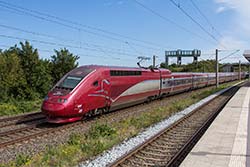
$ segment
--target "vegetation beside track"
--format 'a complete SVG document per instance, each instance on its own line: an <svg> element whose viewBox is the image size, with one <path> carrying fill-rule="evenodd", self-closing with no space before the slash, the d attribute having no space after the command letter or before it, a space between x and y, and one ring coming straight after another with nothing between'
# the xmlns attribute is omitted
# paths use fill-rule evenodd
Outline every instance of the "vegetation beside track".
<svg viewBox="0 0 250 167"><path fill-rule="evenodd" d="M173 114L180 111L194 103L195 103L208 96L220 90L232 85L237 82L233 82L220 85L220 87L216 89L215 87L209 89L201 90L197 92L193 92L190 98L185 99L173 102L167 106L158 108L147 112L144 112L136 116L128 118L118 122L112 123L107 122L105 123L97 123L93 126L90 129L87 134L71 134L70 138L67 143L54 147L48 147L46 151L32 157L25 155L18 155L16 160L0 166L44 166L42 167L51 166L73 166L82 161L99 154L100 153L123 141L136 135L143 130L153 124L171 116Z"/></svg>
<svg viewBox="0 0 250 167"><path fill-rule="evenodd" d="M173 72L215 72L215 68L216 62L215 60L200 60L198 63L194 62L186 64L176 65L178 64L172 64L168 66L168 69L172 71ZM219 71L223 72L223 67L224 65L228 65L230 64L225 64L219 63ZM241 71L245 71L246 72L248 71L248 67L244 66L242 66L241 69ZM165 63L161 63L160 67L165 68ZM234 72L238 72L238 69L234 69L233 68Z"/></svg>
<svg viewBox="0 0 250 167"><path fill-rule="evenodd" d="M6 102L0 103L0 116L12 115L16 115L22 113L30 112L35 111L39 111L41 106L42 100L40 99L36 99L38 100L34 100L26 101L25 100L19 101L13 100Z"/></svg>
<svg viewBox="0 0 250 167"><path fill-rule="evenodd" d="M0 50L0 116L5 115L12 115L20 113L34 111L38 108L37 105L41 105L41 100L36 99L42 99L56 82L66 73L72 69L78 66L77 60L79 59L79 56L74 55L67 50L66 48L58 50L55 50L55 54L49 59L41 59L39 56L38 50L33 47L30 43L26 41L27 42L20 42L20 48L16 45L5 50Z"/></svg>
<svg viewBox="0 0 250 167"><path fill-rule="evenodd" d="M72 69L78 66L77 60L79 59L79 56L75 55L65 48L61 48L55 51L54 55L51 55L49 59L44 59L40 58L39 51L34 47L27 41L24 42L20 42L20 45L15 45L9 48L4 50L0 48L0 116L5 115L12 115L25 112L33 111L36 109L34 108L30 110L31 107L36 106L37 99L42 99L56 82L66 73ZM179 65L173 64L168 67L171 71L176 72L214 72L215 60L203 60L197 63L191 63L184 65ZM243 68L242 71L247 71L247 69ZM162 62L161 67L165 68ZM224 64L220 64L221 67Z"/></svg>

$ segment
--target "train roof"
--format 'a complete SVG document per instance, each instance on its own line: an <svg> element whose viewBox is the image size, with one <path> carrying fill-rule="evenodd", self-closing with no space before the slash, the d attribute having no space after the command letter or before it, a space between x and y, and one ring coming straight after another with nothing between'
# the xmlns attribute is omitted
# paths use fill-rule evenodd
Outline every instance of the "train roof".
<svg viewBox="0 0 250 167"><path fill-rule="evenodd" d="M101 69L116 70L126 70L141 71L151 71L151 69L147 68L149 69L135 67L131 67L115 66L110 66L94 65L83 65L85 66L81 66L77 68L78 70L86 68L95 69ZM167 73L171 73L171 71L167 69L165 69L159 68L161 69L156 69L154 70L158 70L165 71Z"/></svg>
<svg viewBox="0 0 250 167"><path fill-rule="evenodd" d="M191 72L189 72L191 73L187 72L173 72L172 75L179 76L189 76L195 74Z"/></svg>

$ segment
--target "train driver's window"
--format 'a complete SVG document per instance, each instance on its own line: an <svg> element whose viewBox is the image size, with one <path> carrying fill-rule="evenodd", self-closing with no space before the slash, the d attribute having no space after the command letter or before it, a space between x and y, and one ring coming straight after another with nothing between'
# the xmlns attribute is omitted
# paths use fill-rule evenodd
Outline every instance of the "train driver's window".
<svg viewBox="0 0 250 167"><path fill-rule="evenodd" d="M95 81L93 84L93 86L97 87L98 85L98 81Z"/></svg>

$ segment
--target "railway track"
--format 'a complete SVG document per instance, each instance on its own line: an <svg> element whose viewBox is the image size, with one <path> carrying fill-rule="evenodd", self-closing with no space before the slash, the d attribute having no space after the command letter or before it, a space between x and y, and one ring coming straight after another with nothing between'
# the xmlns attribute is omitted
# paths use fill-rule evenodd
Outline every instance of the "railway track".
<svg viewBox="0 0 250 167"><path fill-rule="evenodd" d="M9 117L0 119L0 128L3 128L9 126L15 125L22 124L34 121L42 120L44 119L45 121L45 116L41 113L43 112L36 112L34 113L26 114L17 116Z"/></svg>
<svg viewBox="0 0 250 167"><path fill-rule="evenodd" d="M41 113L35 113L19 116L12 117L4 119L0 119L1 123L3 121L7 123L3 124L0 124L0 128L5 127L11 125L15 125L29 122L33 122L34 123L30 123L23 127L14 128L14 129L0 131L0 149L2 149L8 146L13 145L27 141L50 134L55 134L56 133L58 134L67 129L82 126L80 127L88 129L87 128L89 127L98 120L100 121L105 120L114 121L119 120L119 119L120 118L113 119L116 117L121 117L120 119L121 119L125 118L121 115L129 115L134 113L129 109L125 109L118 112L112 112L102 115L97 116L93 118L89 118L86 120L82 122L77 122L69 124L59 125L52 124L46 123L45 118ZM142 104L134 107L137 110L141 110L137 108L139 107L144 104ZM177 95L174 97L180 96L182 95ZM171 99L168 100L171 101Z"/></svg>
<svg viewBox="0 0 250 167"><path fill-rule="evenodd" d="M239 88L239 86L235 86L228 91L217 97L208 102L192 112L175 123L166 129L163 130L153 137L147 141L135 148L130 152L125 155L110 165L111 166L127 167L132 166L179 166L182 161L189 152L204 133L209 126L220 111L224 106L236 92Z"/></svg>
<svg viewBox="0 0 250 167"><path fill-rule="evenodd" d="M72 128L80 126L87 129L92 124L98 120L107 120L114 121L118 119L119 120L117 117L121 117L120 119L124 119L123 115L129 116L129 115L133 114L129 108L127 109L123 109L119 111L119 113L115 111L113 112L107 113L103 115L96 116L92 118L89 118L83 122L77 122L69 124L63 125L56 125L45 123L45 119L43 116L41 121L40 119L34 120L37 118L32 119L31 117L27 115L23 116L17 116L8 118L4 121L13 121L11 122L6 122L5 126L0 127L0 149L8 146L20 143L24 141L29 141L29 140L37 137L41 137L45 135L47 135L51 133L60 133L60 132L69 128ZM33 121L32 125L30 122L25 126L5 130L3 127L8 125L16 125L17 120L21 120L23 123L27 123L29 121ZM141 104L134 107L136 111L137 111L141 110L141 106L144 104ZM172 96L174 97L183 96L180 94L176 94L178 95ZM30 119L27 119L23 120L23 118L27 118L26 117ZM170 102L173 100L169 99L168 101ZM150 109L150 106L145 107Z"/></svg>
<svg viewBox="0 0 250 167"><path fill-rule="evenodd" d="M12 145L23 142L23 141L27 141L33 138L34 138L45 135L50 133L57 132L60 130L71 127L76 126L76 124L80 124L80 122L78 122L75 124L70 124L62 126L56 125L52 125L45 122L40 122L42 123L34 124L33 124L29 126L11 130L0 133L0 148L3 148L7 146Z"/></svg>
<svg viewBox="0 0 250 167"><path fill-rule="evenodd" d="M131 114L130 110L125 109L118 112L113 112L107 113L103 115L98 115L94 117L90 118L87 118L83 121L74 122L69 124L52 124L48 123L45 121L37 122L33 124L27 125L27 126L14 129L1 132L0 130L0 149L2 149L8 146L9 146L21 143L25 141L28 141L36 138L45 136L49 134L53 134L57 133L58 134L62 133L62 131L72 128L81 126L83 128L87 129L98 120L98 121L109 120L110 122L118 120L113 118L115 117L119 117L118 115L122 114L123 115L129 115ZM120 119L123 119L122 115Z"/></svg>

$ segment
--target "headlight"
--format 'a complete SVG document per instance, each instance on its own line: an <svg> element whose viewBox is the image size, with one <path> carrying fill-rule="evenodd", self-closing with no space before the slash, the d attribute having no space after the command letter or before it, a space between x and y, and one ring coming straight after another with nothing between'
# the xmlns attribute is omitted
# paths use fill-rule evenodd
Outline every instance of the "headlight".
<svg viewBox="0 0 250 167"><path fill-rule="evenodd" d="M58 102L61 103L62 103L62 99L60 98L58 98Z"/></svg>
<svg viewBox="0 0 250 167"><path fill-rule="evenodd" d="M61 103L66 103L67 101L67 99L58 98L58 102Z"/></svg>

